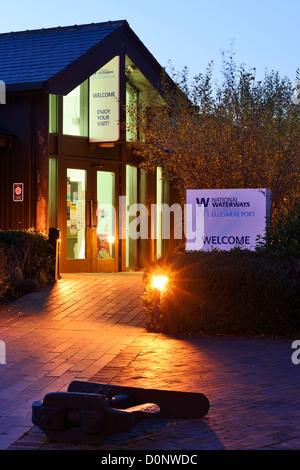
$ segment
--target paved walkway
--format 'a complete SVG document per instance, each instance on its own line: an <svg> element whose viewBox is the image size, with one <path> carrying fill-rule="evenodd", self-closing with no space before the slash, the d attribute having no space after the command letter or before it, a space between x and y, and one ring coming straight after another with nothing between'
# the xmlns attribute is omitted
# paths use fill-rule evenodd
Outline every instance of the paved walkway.
<svg viewBox="0 0 300 470"><path fill-rule="evenodd" d="M6 364L0 364L0 449L92 449L90 446L48 442L43 432L31 424L31 406L33 401L42 400L47 392L66 390L69 383L74 379L141 387L204 392L212 405L205 419L157 419L145 420L128 433L115 435L105 440L100 447L104 450L139 449L145 450L260 449L300 449L300 367L291 363L292 340L279 340L256 338L189 336L172 337L146 332L144 328L144 315L141 304L141 273L136 273L103 275L65 275L54 285L25 296L0 311L0 339L6 344Z"/></svg>

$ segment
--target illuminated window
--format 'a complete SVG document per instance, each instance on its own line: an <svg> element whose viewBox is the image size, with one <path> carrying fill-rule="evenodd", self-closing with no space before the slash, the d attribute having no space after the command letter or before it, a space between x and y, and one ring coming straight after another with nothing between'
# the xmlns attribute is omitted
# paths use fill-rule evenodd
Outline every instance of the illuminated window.
<svg viewBox="0 0 300 470"><path fill-rule="evenodd" d="M126 110L127 108L126 117L126 141L137 141L137 116L138 94L138 90L132 85L126 82Z"/></svg>
<svg viewBox="0 0 300 470"><path fill-rule="evenodd" d="M57 133L58 131L58 96L56 95L50 94L49 97L49 133Z"/></svg>
<svg viewBox="0 0 300 470"><path fill-rule="evenodd" d="M97 171L97 199L98 203L97 212L98 219L97 220L97 259L113 259L115 256L115 244L116 230L115 225L116 221L115 214L115 173L106 171Z"/></svg>
<svg viewBox="0 0 300 470"><path fill-rule="evenodd" d="M73 90L67 95L63 97L63 133L69 135L75 136L79 136L88 137L88 80L87 80Z"/></svg>
<svg viewBox="0 0 300 470"><path fill-rule="evenodd" d="M127 81L126 86L126 140L129 141L143 140L143 136L140 129L138 127L138 119L147 109L152 101L153 95L157 99L159 95L151 84L126 54L125 59L125 72Z"/></svg>
<svg viewBox="0 0 300 470"><path fill-rule="evenodd" d="M126 222L126 232L127 237L126 244L126 268L135 268L137 265L137 238L130 236L130 232L129 227L131 222L136 219L136 214L130 215L129 209L135 205L138 202L137 197L137 167L126 165L126 195L127 199Z"/></svg>
<svg viewBox="0 0 300 470"><path fill-rule="evenodd" d="M49 227L56 227L57 225L57 169L57 159L55 158L49 157Z"/></svg>

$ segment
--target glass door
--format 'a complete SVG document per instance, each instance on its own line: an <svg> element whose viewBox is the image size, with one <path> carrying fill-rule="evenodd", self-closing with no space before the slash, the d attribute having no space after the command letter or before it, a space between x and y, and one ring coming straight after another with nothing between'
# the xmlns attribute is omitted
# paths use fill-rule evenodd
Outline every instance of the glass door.
<svg viewBox="0 0 300 470"><path fill-rule="evenodd" d="M117 200L116 193L118 189L117 172L110 168L105 169L101 166L92 163L68 162L64 168L64 186L59 195L59 225L61 229L61 272L113 272L118 271L118 247Z"/></svg>
<svg viewBox="0 0 300 470"><path fill-rule="evenodd" d="M118 271L118 221L117 213L118 209L116 193L118 189L117 174L113 169L100 169L95 166L93 173L93 218L94 222L93 231L93 253L92 258L93 272L113 272Z"/></svg>
<svg viewBox="0 0 300 470"><path fill-rule="evenodd" d="M67 168L67 203L66 210L67 218L66 222L67 228L67 237L66 241L67 247L67 259L72 260L82 260L86 259L86 200L87 178L87 171L83 169Z"/></svg>
<svg viewBox="0 0 300 470"><path fill-rule="evenodd" d="M58 187L58 226L61 231L61 255L60 260L61 272L91 272L92 267L91 262L91 249L92 237L91 222L89 208L89 201L92 196L92 188L91 173L89 165L84 162L78 162L70 159L65 161L62 170L59 174Z"/></svg>

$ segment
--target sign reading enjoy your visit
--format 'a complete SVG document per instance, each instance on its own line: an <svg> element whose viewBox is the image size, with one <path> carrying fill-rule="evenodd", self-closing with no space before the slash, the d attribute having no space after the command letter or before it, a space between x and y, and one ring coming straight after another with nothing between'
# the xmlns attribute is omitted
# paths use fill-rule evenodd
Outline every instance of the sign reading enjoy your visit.
<svg viewBox="0 0 300 470"><path fill-rule="evenodd" d="M119 139L119 59L118 55L90 77L89 104L89 140L92 142L113 142Z"/></svg>
<svg viewBox="0 0 300 470"><path fill-rule="evenodd" d="M187 190L187 204L192 205L192 222L193 226L197 227L197 208L202 207L204 211L203 224L204 222L203 235L192 240L187 240L186 247L187 251L196 250L201 250L208 251L212 249L229 250L235 247L245 248L254 251L258 235L264 236L266 224L266 219L270 214L270 190L266 189L222 189L200 190Z"/></svg>

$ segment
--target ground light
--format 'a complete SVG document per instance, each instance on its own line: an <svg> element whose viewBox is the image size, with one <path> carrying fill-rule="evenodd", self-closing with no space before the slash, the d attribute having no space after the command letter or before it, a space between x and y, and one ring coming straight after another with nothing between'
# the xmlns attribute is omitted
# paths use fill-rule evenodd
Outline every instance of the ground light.
<svg viewBox="0 0 300 470"><path fill-rule="evenodd" d="M159 323L160 305L160 296L162 292L164 292L168 284L169 279L166 276L162 275L154 275L156 276L152 276L152 285L154 289L154 300L153 298L154 305L153 318L155 327L157 327Z"/></svg>
<svg viewBox="0 0 300 470"><path fill-rule="evenodd" d="M168 278L167 277L162 275L157 275L159 276L153 276L152 279L152 284L154 288L159 290L160 291L161 291L165 289L168 282Z"/></svg>
<svg viewBox="0 0 300 470"><path fill-rule="evenodd" d="M55 266L55 280L59 279L61 278L60 273L60 264L61 246L61 239L60 237L56 239L56 247ZM60 231L57 232L60 233Z"/></svg>

